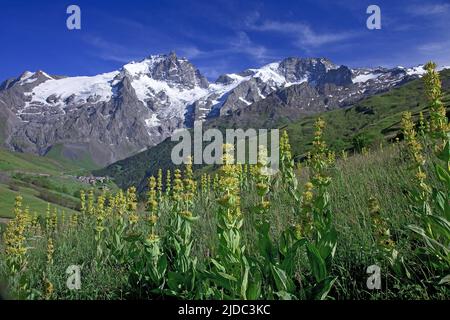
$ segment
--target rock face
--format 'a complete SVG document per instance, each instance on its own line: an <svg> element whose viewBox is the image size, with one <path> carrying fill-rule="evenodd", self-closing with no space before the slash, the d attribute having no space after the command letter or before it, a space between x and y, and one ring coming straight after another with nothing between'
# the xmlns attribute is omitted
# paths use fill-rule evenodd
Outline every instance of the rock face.
<svg viewBox="0 0 450 320"><path fill-rule="evenodd" d="M358 100L415 78L423 72L423 68L407 69L401 68L353 69L343 66L338 66L324 58L289 58L255 69L249 69L240 73L222 75L212 84L186 59L177 57L174 52L167 55L151 56L139 62L132 62L113 72L90 77L63 77L49 75L42 71L23 73L20 77L4 81L0 86L0 138L5 146L15 151L28 152L44 155L54 148L59 149L63 156L75 159L90 157L97 165L105 165L126 157L159 143L172 134L175 129L192 126L195 120L207 121L217 117L228 117L250 123L255 115L264 115L267 124L280 118L293 119L305 114L346 106Z"/></svg>

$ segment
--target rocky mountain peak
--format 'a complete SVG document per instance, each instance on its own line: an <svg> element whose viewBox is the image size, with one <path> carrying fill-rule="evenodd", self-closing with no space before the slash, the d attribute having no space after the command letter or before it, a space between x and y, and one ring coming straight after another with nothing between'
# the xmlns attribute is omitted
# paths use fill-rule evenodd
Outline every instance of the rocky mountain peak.
<svg viewBox="0 0 450 320"><path fill-rule="evenodd" d="M128 74L135 78L146 76L155 80L168 82L174 85L180 85L189 89L193 89L194 87L207 88L209 85L208 80L201 74L199 70L192 65L186 58L178 58L175 52L170 52L169 54L155 55L150 56L139 62L133 62L125 65L123 68Z"/></svg>
<svg viewBox="0 0 450 320"><path fill-rule="evenodd" d="M328 59L322 58L303 58L292 57L282 60L280 63L279 69L282 75L290 82L296 82L306 78L311 82L317 81L321 78L330 70L336 69L338 67Z"/></svg>

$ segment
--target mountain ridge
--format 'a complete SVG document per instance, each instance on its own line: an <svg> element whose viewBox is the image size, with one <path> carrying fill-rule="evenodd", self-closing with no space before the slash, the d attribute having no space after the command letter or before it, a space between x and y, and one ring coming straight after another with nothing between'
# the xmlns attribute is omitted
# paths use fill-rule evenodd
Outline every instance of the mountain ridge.
<svg viewBox="0 0 450 320"><path fill-rule="evenodd" d="M401 138L401 128L400 123L403 112L408 111L412 112L414 117L418 119L418 114L422 111L427 118L428 114L428 107L424 92L423 81L418 79L404 84L389 91L372 96L362 100L349 107L308 115L294 121L273 123L270 127L274 128L278 127L288 131L292 148L293 155L297 161L304 157L310 149L313 138L315 119L320 116L324 118L327 124L324 134L326 142L333 151L340 152L344 150L350 151L355 148L355 141L364 142L364 146L377 148L389 141L394 141L397 137ZM172 169L176 168L170 160L171 150L179 142L173 142L168 138L160 144L126 159L119 161L99 170L93 172L101 176L110 176L122 188L137 186L140 193L145 190L149 176L156 176L159 169ZM450 68L440 72L442 82L443 96L442 100L446 108L450 111ZM207 125L223 130L226 128L237 127L233 117L221 118ZM244 124L241 128L249 127Z"/></svg>
<svg viewBox="0 0 450 320"><path fill-rule="evenodd" d="M0 118L4 124L0 128L5 146L12 150L45 155L57 145L61 147L62 156L77 160L77 154L89 154L97 165L104 166L158 144L171 135L174 130L184 127L191 127L196 120L207 121L220 117L252 113L252 107L257 111L268 97L287 95L294 118L307 114L346 106L359 100L420 76L423 68L394 68L354 69L333 63L325 58L301 58L291 57L256 68L247 69L241 72L221 75L215 82L210 83L188 59L179 57L174 52L164 55L152 55L142 60L126 64L118 70L93 76L66 77L49 75L43 71L22 73L18 78L6 80L0 85ZM280 108L281 115L288 110ZM301 111L299 106L305 108L306 112Z"/></svg>

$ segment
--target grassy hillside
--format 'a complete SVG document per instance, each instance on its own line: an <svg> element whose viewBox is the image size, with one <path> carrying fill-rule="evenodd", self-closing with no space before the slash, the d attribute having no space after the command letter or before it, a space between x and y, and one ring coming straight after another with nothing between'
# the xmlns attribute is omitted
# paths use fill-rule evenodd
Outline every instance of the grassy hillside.
<svg viewBox="0 0 450 320"><path fill-rule="evenodd" d="M436 284L442 276L439 271L428 266L427 261L419 253L424 244L407 228L409 224L420 222L411 210L411 199L408 195L414 186L414 177L404 144L388 145L381 150L375 150L365 155L355 154L346 159L340 159L328 170L332 181L328 188L333 225L337 234L337 248L329 271L336 279L329 293L330 299L448 299L449 287ZM107 248L105 242L96 243L91 225L96 221L77 226L76 232L56 232L52 239L55 246L54 263L48 276L55 289L49 299L159 299L161 294L150 291L156 285L146 273L153 265L139 263L149 256L145 240L150 232L155 232L165 240L158 243L167 255L170 251L165 247L171 238L170 225L174 215L173 198L165 195L158 202L158 225L155 231L148 226L148 220L140 217L150 214L138 208L138 224L125 224L126 230L120 239L115 238L121 249L108 252L109 258L98 256L97 247ZM204 267L209 273L204 274L198 270L193 288L177 291L167 289L162 295L169 293L192 299L225 298L208 277L215 273L214 264L209 262L212 256L225 266L227 260L220 260L217 232L220 213L220 193L212 187L206 191L202 189L196 190L192 210L197 219L191 221L193 245L192 250L184 262L196 258L199 270ZM290 230L298 218L293 210L297 205L279 182L272 181L268 196L270 207L264 216L270 223L270 236L274 244L280 239L286 230ZM260 199L252 182L240 191L243 225L238 231L241 237L240 243L246 247L246 255L258 262L261 243L258 235L261 216L257 211L256 205ZM379 204L379 215L387 225L399 256L407 262L409 276L393 270L386 255L379 246L369 199L377 199ZM290 276L296 286L295 299L311 299L310 293L304 288L314 284L314 265L310 265L305 249L301 246L297 256L295 269ZM30 286L42 293L36 298L45 298L45 292L40 287L41 279L32 276L32 270L46 270L46 235L36 240L31 240L38 250L32 252L24 276L30 279ZM63 275L67 260L83 263L83 289L75 292L66 289ZM366 286L367 277L366 268L374 264L381 266L383 283L381 290L368 290ZM171 286L173 282L192 279L193 266L189 265L187 271L168 269L164 286ZM427 156L427 183L435 187L441 185L433 173L432 164L436 160L430 151ZM105 237L120 233L114 215L102 222L107 231ZM310 177L309 167L296 171L301 190ZM266 282L261 288L264 293L256 298L275 299L286 299L289 295L271 295ZM250 281L258 282L258 272L250 272ZM269 282L270 275L265 274L264 281ZM235 291L233 298L239 298L239 291ZM138 263L132 262L136 254ZM24 205L30 204L25 197ZM0 262L0 277L3 271ZM136 279L135 274L144 276ZM170 263L169 268L177 268ZM125 261L117 264L118 259ZM400 259L397 264L402 266Z"/></svg>
<svg viewBox="0 0 450 320"><path fill-rule="evenodd" d="M41 157L33 154L12 152L8 150L0 148L0 172L4 172L25 171L34 173L51 174L58 174L71 172L76 173L81 173L87 171L82 167L77 165L77 164L66 161L60 161L53 159L50 157Z"/></svg>
<svg viewBox="0 0 450 320"><path fill-rule="evenodd" d="M409 110L416 116L419 112L427 107L424 95L423 81L418 79L387 92L361 101L352 107L330 111L303 118L287 125L280 124L280 127L287 129L292 143L293 152L297 160L301 159L311 147L313 124L316 118L320 116L327 122L327 128L325 134L325 138L331 149L338 151L346 149L350 150L362 144L368 147L378 147L381 143L385 143L397 136L399 131L399 124L402 112ZM111 176L120 187L125 188L134 185L144 185L147 176L156 174L159 168L168 169L173 168L170 158L171 151L175 143L168 139L158 145L134 156L117 162L103 169L96 171L97 175ZM450 107L450 70L441 71L442 88L444 93L443 102ZM224 124L217 121L213 124L222 130L226 127L235 127L225 119ZM427 112L423 113L427 116Z"/></svg>
<svg viewBox="0 0 450 320"><path fill-rule="evenodd" d="M428 117L427 104L424 92L423 81L419 79L385 93L363 100L349 108L330 111L305 118L290 124L285 127L288 131L291 138L294 153L301 158L311 147L314 120L320 116L327 122L327 129L325 133L325 138L333 150L353 149L358 147L356 140L362 141L362 144L371 147L391 141L400 134L400 120L404 111L411 111L414 117L418 117L419 112L423 111L424 116ZM444 70L441 74L443 97L442 101L448 109L450 105L450 70Z"/></svg>
<svg viewBox="0 0 450 320"><path fill-rule="evenodd" d="M78 154L76 159L70 160L64 153L64 145L54 145L50 150L45 157L64 163L76 163L77 166L88 170L99 169L99 165L95 164L88 152L84 151L80 151L81 154Z"/></svg>
<svg viewBox="0 0 450 320"><path fill-rule="evenodd" d="M89 189L91 186L78 180L75 176L82 175L90 175L90 172L78 162L70 162L64 159L55 159L51 157L42 157L30 154L12 152L4 149L0 149L0 217L11 217L14 203L14 198L19 194L23 196L26 203L36 212L40 214L45 213L47 207L47 203L61 211L71 213L79 207L79 190L84 189ZM105 186L112 190L117 189L113 183L109 183Z"/></svg>
<svg viewBox="0 0 450 320"><path fill-rule="evenodd" d="M45 213L49 202L38 197L40 192L32 188L20 187L15 190L11 190L7 185L0 184L0 217L5 218L14 218L13 210L15 197L19 195L23 197L23 201L30 209L32 213L37 213L41 215ZM64 211L68 214L73 214L75 210L59 205L55 203L51 203L51 207L56 209L60 212Z"/></svg>

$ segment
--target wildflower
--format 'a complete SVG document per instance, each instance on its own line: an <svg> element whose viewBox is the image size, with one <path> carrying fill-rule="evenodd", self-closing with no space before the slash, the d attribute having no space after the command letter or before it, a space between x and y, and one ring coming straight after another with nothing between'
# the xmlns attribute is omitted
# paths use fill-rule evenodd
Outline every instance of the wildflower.
<svg viewBox="0 0 450 320"><path fill-rule="evenodd" d="M152 234L149 234L146 240L147 244L151 245L157 242L159 242L160 238L155 234L151 233Z"/></svg>
<svg viewBox="0 0 450 320"><path fill-rule="evenodd" d="M131 187L127 189L126 196L127 210L129 214L134 213L137 209L137 202L136 189L135 187Z"/></svg>
<svg viewBox="0 0 450 320"><path fill-rule="evenodd" d="M181 212L180 215L185 218L192 218L192 212L187 210L185 210Z"/></svg>
<svg viewBox="0 0 450 320"><path fill-rule="evenodd" d="M150 233L151 235L155 235L155 226L157 222L158 218L158 207L157 194L156 190L157 184L155 177L151 176L148 181L148 192L147 209L149 213L149 215L147 219L150 227Z"/></svg>
<svg viewBox="0 0 450 320"><path fill-rule="evenodd" d="M414 166L416 173L415 175L418 180L418 184L422 191L422 197L427 197L427 195L430 191L430 188L425 184L426 176L424 169L425 159L423 153L423 148L421 144L417 139L414 122L412 120L412 116L410 112L404 112L402 119L402 128L405 139L406 144L408 148L407 150L410 157L413 161Z"/></svg>
<svg viewBox="0 0 450 320"><path fill-rule="evenodd" d="M40 233L40 229L39 218L38 214L35 212L34 212L31 218L30 224L30 228L32 233L36 234Z"/></svg>
<svg viewBox="0 0 450 320"><path fill-rule="evenodd" d="M77 213L73 213L70 217L70 227L75 229L78 224L78 215Z"/></svg>
<svg viewBox="0 0 450 320"><path fill-rule="evenodd" d="M441 100L442 93L441 86L441 82L439 76L439 74L436 70L436 63L429 61L425 66L426 73L423 78L425 85L425 92L428 99L430 103L430 129L432 136L436 138L445 140L447 137L447 132L449 129L448 120L446 116L446 109L444 105Z"/></svg>
<svg viewBox="0 0 450 320"><path fill-rule="evenodd" d="M173 188L172 199L176 202L181 200L181 195L183 191L184 187L183 186L183 182L181 179L181 171L178 169L176 169L174 173Z"/></svg>
<svg viewBox="0 0 450 320"><path fill-rule="evenodd" d="M52 232L56 232L57 231L58 221L57 208L54 208L53 211L51 218L51 228Z"/></svg>
<svg viewBox="0 0 450 320"><path fill-rule="evenodd" d="M94 190L92 189L90 189L88 194L87 207L87 211L88 215L92 216L94 213L95 209L94 205L95 199Z"/></svg>
<svg viewBox="0 0 450 320"><path fill-rule="evenodd" d="M382 248L389 251L395 246L395 242L391 238L390 231L385 220L381 216L380 210L381 211L379 203L377 199L371 196L368 201L368 207L370 216L372 223L372 228L374 237L378 245Z"/></svg>
<svg viewBox="0 0 450 320"><path fill-rule="evenodd" d="M47 300L51 299L52 296L54 291L54 287L51 281L46 278L44 281L45 289L44 299Z"/></svg>
<svg viewBox="0 0 450 320"><path fill-rule="evenodd" d="M129 217L129 221L131 225L135 224L139 221L139 217L136 213L132 212L133 213L130 213Z"/></svg>
<svg viewBox="0 0 450 320"><path fill-rule="evenodd" d="M213 180L213 191L217 191L219 187L219 178L218 174L215 174Z"/></svg>
<svg viewBox="0 0 450 320"><path fill-rule="evenodd" d="M196 186L195 182L193 178L192 159L193 158L189 157L186 163L185 168L183 184L184 182L184 188L183 199L185 203L186 206L192 206L195 193Z"/></svg>
<svg viewBox="0 0 450 320"><path fill-rule="evenodd" d="M25 232L26 228L26 217L22 208L22 196L17 196L15 200L14 211L14 217L7 225L4 235L4 240L6 257L6 261L11 273L16 273L22 269L26 264L26 255L27 251L26 242Z"/></svg>
<svg viewBox="0 0 450 320"><path fill-rule="evenodd" d="M170 195L171 187L171 172L172 171L168 170L166 172L166 184L165 188L166 186L165 193L166 191L166 196L169 196Z"/></svg>
<svg viewBox="0 0 450 320"><path fill-rule="evenodd" d="M148 211L152 214L156 214L158 205L157 198L157 191L154 189L157 187L157 183L155 177L151 176L148 181L148 191L147 195L148 195L147 205Z"/></svg>
<svg viewBox="0 0 450 320"><path fill-rule="evenodd" d="M80 193L80 197L81 205L80 210L83 215L86 213L86 196L84 190L81 190Z"/></svg>
<svg viewBox="0 0 450 320"><path fill-rule="evenodd" d="M313 148L309 156L309 164L311 168L313 177L312 182L314 185L321 186L327 185L331 179L325 174L325 172L329 164L327 154L328 152L326 143L323 139L323 130L325 126L325 123L323 119L319 117L316 121L314 126L315 128L313 144Z"/></svg>
<svg viewBox="0 0 450 320"><path fill-rule="evenodd" d="M117 213L121 218L127 211L127 201L124 194L122 190L118 190L120 191L116 194L114 203L117 209Z"/></svg>
<svg viewBox="0 0 450 320"><path fill-rule="evenodd" d="M293 228L294 230L294 235L297 240L300 240L303 236L303 232L301 224L294 224Z"/></svg>
<svg viewBox="0 0 450 320"><path fill-rule="evenodd" d="M419 134L423 136L427 130L427 128L423 113L424 112L420 112L419 115Z"/></svg>
<svg viewBox="0 0 450 320"><path fill-rule="evenodd" d="M158 199L160 202L162 198L163 180L163 176L162 169L160 169L158 170L157 181L157 193Z"/></svg>
<svg viewBox="0 0 450 320"><path fill-rule="evenodd" d="M305 206L310 205L313 198L313 193L311 191L307 190L306 189L303 193L303 203Z"/></svg>
<svg viewBox="0 0 450 320"><path fill-rule="evenodd" d="M280 169L283 183L292 190L297 188L297 179L294 170L294 162L292 156L291 147L289 143L289 139L287 131L284 131L280 140Z"/></svg>
<svg viewBox="0 0 450 320"><path fill-rule="evenodd" d="M47 264L49 265L53 265L53 256L54 250L53 239L50 237L47 242Z"/></svg>
<svg viewBox="0 0 450 320"><path fill-rule="evenodd" d="M223 164L220 169L219 192L223 195L219 199L219 204L226 209L226 217L229 218L230 222L237 218L240 214L240 206L239 187L240 185L236 168L236 165L232 163L234 163L234 146L230 144L226 144L222 147L224 148L223 160Z"/></svg>
<svg viewBox="0 0 450 320"><path fill-rule="evenodd" d="M329 151L327 154L327 164L330 166L334 165L336 161L336 156L334 151Z"/></svg>
<svg viewBox="0 0 450 320"><path fill-rule="evenodd" d="M208 190L207 187L207 175L205 172L203 175L202 173L201 180L201 192L204 196L206 194Z"/></svg>
<svg viewBox="0 0 450 320"><path fill-rule="evenodd" d="M157 225L156 224L158 220L158 216L154 214L151 214L148 219L149 222L151 226Z"/></svg>
<svg viewBox="0 0 450 320"><path fill-rule="evenodd" d="M258 155L257 170L255 173L255 178L256 186L255 184L257 194L260 198L257 208L258 208L258 213L263 214L267 213L270 206L270 202L268 199L268 194L270 190L270 177L267 173L267 149L261 144L258 148Z"/></svg>

